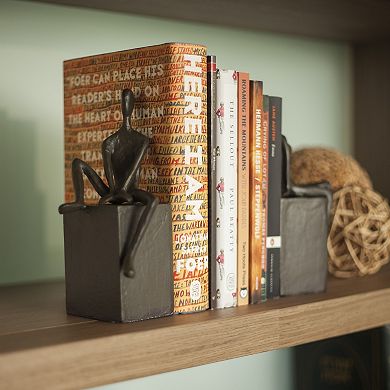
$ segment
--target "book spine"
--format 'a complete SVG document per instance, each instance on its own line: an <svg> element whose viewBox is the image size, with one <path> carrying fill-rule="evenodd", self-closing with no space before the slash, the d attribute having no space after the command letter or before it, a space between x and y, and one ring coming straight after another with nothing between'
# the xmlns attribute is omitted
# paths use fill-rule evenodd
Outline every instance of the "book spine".
<svg viewBox="0 0 390 390"><path fill-rule="evenodd" d="M269 176L268 199L268 214L267 237L267 294L268 298L275 298L280 296L280 250L281 246L280 225L280 209L281 193L282 171L282 142L281 138L282 134L282 99L278 97L270 97L269 143Z"/></svg>
<svg viewBox="0 0 390 390"><path fill-rule="evenodd" d="M250 81L250 120L249 143L250 147L249 164L249 177L250 217L249 228L250 272L250 303L256 304L261 302L262 296L261 291L264 280L262 273L261 252L262 244L261 240L262 236L261 219L262 192L261 187L262 178L261 173L262 169L261 142L263 103L263 85L261 81Z"/></svg>
<svg viewBox="0 0 390 390"><path fill-rule="evenodd" d="M385 390L389 388L386 378L386 367L389 363L388 355L386 357L385 346L386 341L383 335L383 328L377 328L310 343L293 348L295 367L295 389L303 390L322 389L338 389L349 390L366 389ZM308 370L314 374L308 376Z"/></svg>
<svg viewBox="0 0 390 390"><path fill-rule="evenodd" d="M384 363L385 375L386 375L384 379L386 384L387 384L387 389L390 389L390 325L386 325L382 328L384 341L383 344L383 350L384 348L382 359L383 365Z"/></svg>
<svg viewBox="0 0 390 390"><path fill-rule="evenodd" d="M216 277L217 293L217 308L231 307L237 305L237 72L230 70L217 70L217 108L218 126L216 140L216 168L217 184L215 188L217 200L216 219L216 245L217 249L216 262L217 273Z"/></svg>
<svg viewBox="0 0 390 390"><path fill-rule="evenodd" d="M216 56L207 56L207 84L208 88L207 103L208 138L208 202L209 222L208 231L209 259L216 259L216 254L216 193L215 189L217 184L216 177L216 132L217 128L216 103L217 99L216 90ZM209 301L211 310L216 308L216 261L210 261L209 264Z"/></svg>
<svg viewBox="0 0 390 390"><path fill-rule="evenodd" d="M268 139L269 117L269 96L265 95L263 97L263 118L262 123L261 146L262 166L261 175L262 179L261 184L262 191L261 204L261 253L262 279L261 296L263 302L267 300L267 248L266 244L267 240L268 200Z"/></svg>
<svg viewBox="0 0 390 390"><path fill-rule="evenodd" d="M239 72L238 75L238 161L237 166L238 170L237 177L237 187L239 190L237 194L238 207L237 220L237 278L238 306L249 304L249 217L249 175L248 158L249 154L248 147L248 138L250 109L249 104L249 73Z"/></svg>
<svg viewBox="0 0 390 390"><path fill-rule="evenodd" d="M103 179L104 175L101 151L101 142L121 126L122 118L120 103L122 89L131 88L136 99L131 122L133 128L150 137L150 147L141 167L139 187L158 196L161 203L170 203L172 208L173 267L174 273L174 304L176 313L207 310L209 297L208 266L208 228L207 115L207 67L206 48L200 45L184 44L165 44L155 46L81 58L64 62L65 163L66 202L73 201L71 163L74 158L80 158L90 165ZM85 197L88 204L97 203L98 196L86 180Z"/></svg>

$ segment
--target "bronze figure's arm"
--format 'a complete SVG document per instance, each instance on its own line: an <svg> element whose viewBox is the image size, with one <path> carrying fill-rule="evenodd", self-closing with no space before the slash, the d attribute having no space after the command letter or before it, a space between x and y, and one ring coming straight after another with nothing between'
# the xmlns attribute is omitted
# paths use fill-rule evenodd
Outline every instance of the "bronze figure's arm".
<svg viewBox="0 0 390 390"><path fill-rule="evenodd" d="M112 157L114 150L113 145L111 140L107 139L103 142L102 153L104 167L104 171L107 179L108 185L111 191L111 192L115 192L116 188L115 178L113 166L112 161Z"/></svg>
<svg viewBox="0 0 390 390"><path fill-rule="evenodd" d="M129 186L136 181L136 176L141 164L141 161L145 154L149 146L149 142L147 138L145 138L139 154L138 154L137 158L134 162L129 172L129 174L123 186L123 190L127 191L129 190Z"/></svg>

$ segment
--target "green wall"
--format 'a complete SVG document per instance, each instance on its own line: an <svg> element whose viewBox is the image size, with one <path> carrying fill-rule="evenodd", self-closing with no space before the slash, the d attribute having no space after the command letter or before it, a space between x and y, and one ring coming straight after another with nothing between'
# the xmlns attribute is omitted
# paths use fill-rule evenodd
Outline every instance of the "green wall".
<svg viewBox="0 0 390 390"><path fill-rule="evenodd" d="M337 43L187 23L25 2L4 0L0 4L0 174L2 193L0 200L0 284L38 280L63 277L63 252L61 219L56 210L63 199L63 137L62 60L80 56L172 41L184 41L204 43L209 47L209 52L216 54L222 67L249 71L252 77L264 80L266 93L283 96L284 100L283 129L292 145L328 145L348 152L351 142L351 54L347 45ZM205 381L212 381L214 388L234 389L248 387L274 389L287 389L290 378L289 351L278 351L129 382L120 388L142 389L154 387L163 388L169 385L173 388L184 379L189 381L188 390L198 388Z"/></svg>

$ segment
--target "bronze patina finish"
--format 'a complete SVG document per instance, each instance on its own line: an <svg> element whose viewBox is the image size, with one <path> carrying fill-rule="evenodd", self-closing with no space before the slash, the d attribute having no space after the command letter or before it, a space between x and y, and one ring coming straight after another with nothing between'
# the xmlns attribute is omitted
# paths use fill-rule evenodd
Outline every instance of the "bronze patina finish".
<svg viewBox="0 0 390 390"><path fill-rule="evenodd" d="M134 204L139 203L145 206L142 215L124 252L122 262L125 275L133 278L135 274L132 263L144 234L147 226L158 203L158 199L151 193L138 188L141 162L149 145L149 139L135 130L131 127L131 116L134 106L134 96L130 88L122 91L122 106L123 122L121 127L113 134L104 140L102 144L102 154L104 166L104 171L107 181L108 187L90 165L78 158L74 159L72 163L72 176L75 195L75 202L62 204L59 208L59 213L62 214L86 208L84 200L84 187L83 174L86 176L96 191L101 197L99 204Z"/></svg>

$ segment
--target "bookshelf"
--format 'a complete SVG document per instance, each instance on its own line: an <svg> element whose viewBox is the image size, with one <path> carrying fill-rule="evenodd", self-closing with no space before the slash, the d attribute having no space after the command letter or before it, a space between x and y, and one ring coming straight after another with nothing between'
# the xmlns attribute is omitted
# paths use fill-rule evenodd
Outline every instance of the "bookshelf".
<svg viewBox="0 0 390 390"><path fill-rule="evenodd" d="M65 315L65 294L63 282L33 284L0 288L0 376L2 385L6 388L59 388L61 383L66 383L66 388L84 388L171 371L306 343L379 326L390 322L390 265L376 275L349 280L329 279L327 293L282 298L259 305L203 312L191 315L180 315L131 324L112 324Z"/></svg>
<svg viewBox="0 0 390 390"><path fill-rule="evenodd" d="M93 386L165 372L277 349L379 326L390 322L390 272L388 268L375 276L345 281L330 279L328 292L324 294L284 298L264 305L195 314L190 316L178 316L134 324L109 324L65 315L64 304L64 283L43 283L0 288L0 377L7 388L26 386L33 388L54 387L64 382L69 387ZM141 2L67 0L47 0L46 3L82 6L98 9L208 23L217 22L221 25L350 42L354 52L355 134L355 155L369 171L377 189L385 195L390 197L390 184L386 178L390 165L386 149L389 136L389 82L388 72L390 61L390 3L370 0L294 1L280 0L269 2L262 0L214 0L202 3L202 8L194 1L170 0L168 4L160 0L145 0ZM222 323L227 331L220 332ZM249 330L243 336L242 328Z"/></svg>

